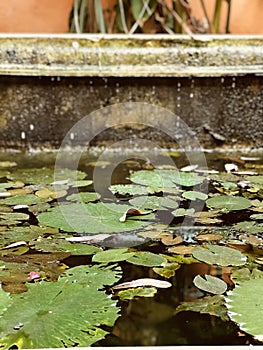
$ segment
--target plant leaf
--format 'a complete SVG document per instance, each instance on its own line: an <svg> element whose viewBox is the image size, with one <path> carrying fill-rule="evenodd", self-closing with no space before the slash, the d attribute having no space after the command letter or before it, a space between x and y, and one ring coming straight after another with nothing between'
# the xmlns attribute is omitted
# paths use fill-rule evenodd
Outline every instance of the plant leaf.
<svg viewBox="0 0 263 350"><path fill-rule="evenodd" d="M101 329L100 324L112 326L118 316L118 308L115 302L108 297L103 291L99 290L106 284L110 285L116 282L120 277L120 268L116 267L106 268L102 266L96 266L90 267L83 265L68 270L65 276L61 277L58 282L47 282L28 284L28 293L14 294L10 297L12 303L8 300L1 299L6 298L1 292L0 297L1 313L0 324L0 344L3 349L8 349L13 346L17 346L19 349L24 348L68 347L73 346L89 346L105 336L107 332ZM18 324L22 326L18 329L14 329Z"/></svg>
<svg viewBox="0 0 263 350"><path fill-rule="evenodd" d="M204 279L201 275L197 275L194 279L193 282L196 287L207 292L214 294L224 294L227 289L227 284L222 280L217 277L209 275L205 275L205 277Z"/></svg>
<svg viewBox="0 0 263 350"><path fill-rule="evenodd" d="M229 319L227 314L227 310L224 304L224 297L221 295L216 295L212 296L207 296L197 300L190 302L184 302L179 305L176 309L176 313L178 313L184 311L188 311L199 312L202 314L208 314L213 315L219 317L224 321L228 321Z"/></svg>
<svg viewBox="0 0 263 350"><path fill-rule="evenodd" d="M247 281L242 282L238 285L231 291L228 292L225 298L225 302L228 309L228 314L231 320L237 323L240 328L244 331L254 336L254 337L262 342L263 340L263 325L262 321L263 313L263 302L262 298L263 292L263 278L251 279Z"/></svg>
<svg viewBox="0 0 263 350"><path fill-rule="evenodd" d="M40 213L37 217L40 223L49 226L59 228L65 231L81 233L94 233L92 234L102 233L123 232L137 229L148 224L145 216L143 220L128 220L123 223L119 221L120 216L127 210L129 209L129 206L112 203L107 204L105 203L100 202L96 203L78 203L62 205L51 208L46 212Z"/></svg>
<svg viewBox="0 0 263 350"><path fill-rule="evenodd" d="M244 255L238 250L223 246L214 245L210 244L203 247L198 246L194 248L192 253L195 258L200 261L213 265L213 264L221 266L241 266L245 264L247 259L245 255Z"/></svg>
<svg viewBox="0 0 263 350"><path fill-rule="evenodd" d="M157 293L157 289L154 287L139 287L137 288L132 288L120 291L117 294L121 300L130 300L139 297L152 297Z"/></svg>
<svg viewBox="0 0 263 350"><path fill-rule="evenodd" d="M166 259L160 255L149 252L143 252L139 251L134 253L133 256L129 257L126 261L133 264L143 266L151 267L155 266L159 266L165 263L166 261Z"/></svg>
<svg viewBox="0 0 263 350"><path fill-rule="evenodd" d="M235 196L219 195L221 196L215 196L206 200L206 203L207 207L212 208L219 209L224 211L243 210L249 208L251 205L251 201L246 198L238 196L233 197Z"/></svg>

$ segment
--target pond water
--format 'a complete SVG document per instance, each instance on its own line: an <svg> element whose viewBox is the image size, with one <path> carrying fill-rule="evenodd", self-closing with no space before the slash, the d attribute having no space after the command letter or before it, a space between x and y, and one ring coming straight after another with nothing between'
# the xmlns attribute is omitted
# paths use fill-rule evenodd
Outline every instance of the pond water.
<svg viewBox="0 0 263 350"><path fill-rule="evenodd" d="M199 154L191 155L191 160L196 159L196 165L182 152L160 151L150 158L145 150L142 157L121 151L102 153L98 150L81 154L66 151L58 160L56 152L0 152L0 260L2 289L0 295L0 344L4 349L77 346L223 345L261 344L263 331L261 323L263 306L260 294L263 283L263 151L202 152L202 165L198 164Z"/></svg>

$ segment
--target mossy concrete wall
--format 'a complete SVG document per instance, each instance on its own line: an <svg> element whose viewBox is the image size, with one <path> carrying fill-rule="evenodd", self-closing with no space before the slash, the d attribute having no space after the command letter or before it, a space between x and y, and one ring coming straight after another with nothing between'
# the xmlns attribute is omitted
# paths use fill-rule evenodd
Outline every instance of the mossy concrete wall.
<svg viewBox="0 0 263 350"><path fill-rule="evenodd" d="M192 38L184 36L149 36L139 35L131 37L119 36L78 35L44 36L2 36L0 38L0 147L9 148L26 148L59 147L67 131L79 120L93 111L116 103L131 102L144 102L165 107L179 116L193 131L202 146L207 147L221 146L234 147L259 147L263 145L263 86L262 82L263 62L263 37L199 36ZM159 142L161 146L173 146L173 141L158 131L142 126L133 128L123 125L123 127L110 128L97 135L92 141L93 145L106 145L111 142L128 137L153 139ZM103 123L107 129L107 114L97 113L97 123ZM90 132L96 129L93 120L90 125ZM139 114L138 124L144 123Z"/></svg>

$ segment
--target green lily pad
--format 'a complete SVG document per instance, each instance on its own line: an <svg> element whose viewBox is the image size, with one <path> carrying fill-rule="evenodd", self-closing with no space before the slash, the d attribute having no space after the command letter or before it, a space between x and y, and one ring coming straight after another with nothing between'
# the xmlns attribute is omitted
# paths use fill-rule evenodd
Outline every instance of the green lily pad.
<svg viewBox="0 0 263 350"><path fill-rule="evenodd" d="M194 278L193 282L196 287L207 292L214 294L224 294L227 289L227 284L222 280L217 277L209 275L205 275L204 279L202 276L198 275Z"/></svg>
<svg viewBox="0 0 263 350"><path fill-rule="evenodd" d="M244 232L248 234L253 234L262 233L263 231L263 226L262 222L261 224L254 221L244 221L233 225L231 229L231 230Z"/></svg>
<svg viewBox="0 0 263 350"><path fill-rule="evenodd" d="M170 170L142 170L135 172L130 176L130 180L135 183L142 185L160 189L160 190L164 187L176 187L176 185L171 179L172 174L174 174L174 172Z"/></svg>
<svg viewBox="0 0 263 350"><path fill-rule="evenodd" d="M253 183L260 184L258 185L263 185L263 175L254 175L250 176L247 176L246 179Z"/></svg>
<svg viewBox="0 0 263 350"><path fill-rule="evenodd" d="M11 347L24 348L60 348L76 346L77 345L86 347L105 337L108 332L99 327L102 325L112 326L117 318L119 310L115 301L111 300L101 289L105 285L111 285L118 281L121 276L121 271L119 267L88 266L82 265L68 270L67 273L56 282L47 282L28 284L28 292L20 294L9 295L8 301L4 294L0 292L0 304L2 307L0 311L0 344L4 350Z"/></svg>
<svg viewBox="0 0 263 350"><path fill-rule="evenodd" d="M7 205L20 205L18 204L27 205L32 205L45 202L45 200L33 194L27 194L25 195L18 195L10 197L0 201L0 203Z"/></svg>
<svg viewBox="0 0 263 350"><path fill-rule="evenodd" d="M93 192L82 192L78 193L75 193L68 196L67 197L66 199L69 201L74 201L87 203L90 202L94 202L100 199L101 195L97 193Z"/></svg>
<svg viewBox="0 0 263 350"><path fill-rule="evenodd" d="M70 186L75 187L85 187L90 185L94 182L91 180L77 180L75 181L70 181L69 184Z"/></svg>
<svg viewBox="0 0 263 350"><path fill-rule="evenodd" d="M162 196L164 197L156 196L152 196L152 195L147 197L145 196L139 196L129 200L129 203L133 206L149 210L157 210L170 208L174 209L178 207L179 205L178 201L178 197L174 196Z"/></svg>
<svg viewBox="0 0 263 350"><path fill-rule="evenodd" d="M74 243L74 244L69 242L64 239L44 238L35 241L31 241L30 244L31 247L37 250L45 252L52 252L65 251L69 252L73 255L90 255L101 251L101 248L91 245L78 243Z"/></svg>
<svg viewBox="0 0 263 350"><path fill-rule="evenodd" d="M0 213L0 220L6 220L6 221L10 220L25 221L29 219L29 215L24 213L16 212L12 212L10 213Z"/></svg>
<svg viewBox="0 0 263 350"><path fill-rule="evenodd" d="M86 175L84 172L68 169L57 169L55 170L51 168L45 168L19 169L13 172L9 176L10 179L14 181L22 181L26 184L42 185L49 184L54 182L54 180L58 181L63 180L79 180L83 179Z"/></svg>
<svg viewBox="0 0 263 350"><path fill-rule="evenodd" d="M123 261L127 260L129 258L134 255L134 252L128 252L128 249L124 248L120 248L116 249L112 249L100 252L93 256L92 261L94 262L105 263L109 263Z"/></svg>
<svg viewBox="0 0 263 350"><path fill-rule="evenodd" d="M212 296L207 296L197 300L190 302L184 302L179 305L176 309L176 313L182 312L183 311L187 311L198 312L202 314L209 314L214 316L219 317L224 321L228 321L229 319L227 314L227 310L224 304L224 297L221 295L216 295Z"/></svg>
<svg viewBox="0 0 263 350"><path fill-rule="evenodd" d="M97 203L78 203L62 205L52 208L45 212L38 215L39 222L48 226L56 227L68 232L89 233L104 233L121 232L134 230L147 225L148 224L147 219L154 218L153 214L143 216L141 220L137 219L130 219L123 222L119 221L120 217L130 208L126 205L120 205L113 203L106 204L106 203L99 202Z"/></svg>
<svg viewBox="0 0 263 350"><path fill-rule="evenodd" d="M173 182L174 182L184 187L190 187L195 186L202 183L203 182L205 178L196 174L197 173L185 172L181 171L183 172L174 172Z"/></svg>
<svg viewBox="0 0 263 350"><path fill-rule="evenodd" d="M129 263L131 263L137 265L150 267L159 266L167 262L167 261L163 256L149 252L139 252L141 251L133 253L133 256L129 257L126 261Z"/></svg>
<svg viewBox="0 0 263 350"><path fill-rule="evenodd" d="M154 272L161 276L166 278L168 279L174 276L176 271L180 268L181 265L177 263L170 263L168 262L163 264L163 267L155 267L153 268Z"/></svg>
<svg viewBox="0 0 263 350"><path fill-rule="evenodd" d="M221 266L241 266L245 264L247 259L245 255L244 255L239 251L228 247L215 245L210 244L203 247L198 246L194 248L192 254L197 260L205 262L205 263L213 265L213 264Z"/></svg>
<svg viewBox="0 0 263 350"><path fill-rule="evenodd" d="M154 194L156 191L157 190L152 187L144 186L133 184L126 184L122 185L111 185L109 188L109 189L113 194L126 195L141 195Z"/></svg>
<svg viewBox="0 0 263 350"><path fill-rule="evenodd" d="M252 219L257 220L263 220L263 213L259 213L261 214L253 214L249 217ZM263 230L263 227L262 228Z"/></svg>
<svg viewBox="0 0 263 350"><path fill-rule="evenodd" d="M157 289L154 287L140 287L136 288L131 288L124 290L118 292L117 294L121 300L129 300L140 297L152 297L157 293Z"/></svg>
<svg viewBox="0 0 263 350"><path fill-rule="evenodd" d="M237 196L231 196L223 195L221 196L215 196L206 200L206 203L207 207L212 208L219 209L225 212L227 212L235 210L243 210L249 208L251 205L251 201L243 197Z"/></svg>
<svg viewBox="0 0 263 350"><path fill-rule="evenodd" d="M202 200L206 200L208 198L207 194L197 191L185 191L184 193L183 191L182 197L189 200L198 200L196 199Z"/></svg>
<svg viewBox="0 0 263 350"><path fill-rule="evenodd" d="M159 188L170 187L177 187L177 185L188 187L191 187L199 184L204 181L204 177L199 176L195 173L191 173L183 172L175 170L153 170L151 171L141 170L132 174L130 178L132 182L138 183L142 185L150 186Z"/></svg>
<svg viewBox="0 0 263 350"><path fill-rule="evenodd" d="M187 216L193 216L195 213L195 209L193 208L185 209L183 208L179 208L175 210L171 213L176 217Z"/></svg>
<svg viewBox="0 0 263 350"><path fill-rule="evenodd" d="M247 333L253 335L257 339L263 343L263 325L262 321L263 313L262 314L263 306L263 302L262 298L263 290L263 278L251 279L247 281L242 282L238 285L231 291L228 292L225 298L226 307L228 308L228 314L231 320L238 324L241 329Z"/></svg>

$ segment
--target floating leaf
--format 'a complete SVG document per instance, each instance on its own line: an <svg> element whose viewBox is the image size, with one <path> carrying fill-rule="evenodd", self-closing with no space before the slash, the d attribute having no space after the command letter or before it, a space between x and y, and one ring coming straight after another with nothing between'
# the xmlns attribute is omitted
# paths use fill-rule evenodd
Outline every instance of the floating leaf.
<svg viewBox="0 0 263 350"><path fill-rule="evenodd" d="M178 246L172 247L168 249L168 252L180 255L192 255L192 253L195 247L193 246L187 246L182 245Z"/></svg>
<svg viewBox="0 0 263 350"><path fill-rule="evenodd" d="M121 272L119 267L88 266L82 265L71 269L57 282L47 282L28 284L28 292L23 294L14 294L7 299L5 295L0 294L0 298L3 296L5 303L1 299L0 304L2 307L0 312L2 316L0 320L0 343L4 350L15 346L19 348L47 348L81 346L89 346L105 336L107 332L101 329L100 325L112 326L118 316L119 309L114 301L109 298L104 292L100 290L104 285L110 285L115 283L121 277ZM18 329L14 329L18 323L22 326Z"/></svg>
<svg viewBox="0 0 263 350"><path fill-rule="evenodd" d="M117 293L118 297L122 300L129 300L140 297L152 297L157 293L157 289L154 287L139 287L137 288L131 288L126 290L120 291Z"/></svg>
<svg viewBox="0 0 263 350"><path fill-rule="evenodd" d="M191 187L200 184L204 181L205 178L196 174L197 173L190 173L181 171L179 172L174 172L173 182L174 182L184 187Z"/></svg>
<svg viewBox="0 0 263 350"><path fill-rule="evenodd" d="M15 181L22 181L26 184L32 184L37 185L35 184L41 185L50 184L54 181L54 177L56 181L61 180L74 180L79 179L77 180L83 179L86 175L85 173L80 171L68 169L57 169L55 170L51 168L47 168L43 168L21 169L16 170L16 171L9 175L9 178Z"/></svg>
<svg viewBox="0 0 263 350"><path fill-rule="evenodd" d="M129 200L130 204L139 208L149 209L154 210L159 210L163 209L165 210L168 208L176 209L179 206L178 201L179 201L178 197L174 196L162 196L164 197L156 196L147 196L149 197L143 196L139 196Z"/></svg>
<svg viewBox="0 0 263 350"><path fill-rule="evenodd" d="M196 287L207 292L214 294L223 294L227 289L227 284L222 280L217 277L209 275L205 275L204 279L202 276L198 275L194 278L193 282Z"/></svg>
<svg viewBox="0 0 263 350"><path fill-rule="evenodd" d="M129 257L126 261L133 264L143 266L151 267L155 266L159 266L166 262L166 259L160 255L149 252L143 252L139 251L134 253L133 256Z"/></svg>
<svg viewBox="0 0 263 350"><path fill-rule="evenodd" d="M100 252L93 256L92 260L93 262L108 263L115 262L124 261L133 256L134 254L134 252L128 252L128 249L124 248L120 248L116 249L111 249L104 251Z"/></svg>
<svg viewBox="0 0 263 350"><path fill-rule="evenodd" d="M75 193L68 196L67 197L66 199L69 201L74 201L87 203L90 202L94 202L100 199L101 195L97 193L93 192L81 192L79 193Z"/></svg>
<svg viewBox="0 0 263 350"><path fill-rule="evenodd" d="M192 253L195 258L200 261L213 265L213 264L221 266L241 266L245 264L247 259L240 251L227 247L215 245L210 244L205 246L205 248L199 246L195 247Z"/></svg>
<svg viewBox="0 0 263 350"><path fill-rule="evenodd" d="M250 217L251 219L258 220L263 220L263 214L252 214ZM262 229L263 231L263 226Z"/></svg>
<svg viewBox="0 0 263 350"><path fill-rule="evenodd" d="M114 194L118 193L120 195L142 195L153 194L157 191L152 187L144 186L132 184L125 184L123 185L112 185L109 187L110 191Z"/></svg>
<svg viewBox="0 0 263 350"><path fill-rule="evenodd" d="M263 229L263 224L260 224L254 221L244 221L233 225L231 229L235 231L239 231L244 232L249 234L253 234L262 233Z"/></svg>
<svg viewBox="0 0 263 350"><path fill-rule="evenodd" d="M213 296L207 296L197 300L190 302L184 302L179 305L176 309L176 313L182 312L183 311L187 311L198 312L202 314L208 314L219 317L224 321L228 321L229 319L227 314L227 310L224 304L224 297L221 295L215 295Z"/></svg>
<svg viewBox="0 0 263 350"><path fill-rule="evenodd" d="M251 279L247 281L242 282L238 285L231 291L228 292L225 298L226 307L228 308L228 314L231 320L237 323L240 328L247 333L253 335L257 339L262 342L263 340L263 326L262 322L263 312L262 314L263 306L263 302L262 298L263 290L263 278Z"/></svg>
<svg viewBox="0 0 263 350"><path fill-rule="evenodd" d="M124 214L120 217L119 221L121 222L125 222L126 221L128 217L133 216L139 216L148 215L152 213L152 209L151 211L148 211L144 212L138 209L134 208L130 208L126 210Z"/></svg>
<svg viewBox="0 0 263 350"><path fill-rule="evenodd" d="M208 198L207 194L201 192L195 191L185 191L184 193L183 191L182 197L189 200L198 200L196 199L202 200L206 200Z"/></svg>
<svg viewBox="0 0 263 350"><path fill-rule="evenodd" d="M25 205L31 205L41 203L45 201L44 199L40 198L33 194L29 194L25 195L18 195L4 199L5 200L0 201L2 204L9 205L16 205L20 204Z"/></svg>
<svg viewBox="0 0 263 350"><path fill-rule="evenodd" d="M100 202L96 203L77 203L57 206L45 212L38 215L39 222L48 226L56 227L68 232L89 233L107 233L128 231L137 229L148 224L147 223L146 218L150 218L153 216L144 217L144 220L128 220L122 224L119 220L120 217L130 206L111 203L107 204Z"/></svg>
<svg viewBox="0 0 263 350"><path fill-rule="evenodd" d="M212 208L219 209L226 212L234 210L243 210L248 208L252 205L251 204L250 200L246 199L247 198L237 196L233 197L234 196L221 195L223 196L215 196L206 200L206 203L207 207Z"/></svg>
<svg viewBox="0 0 263 350"><path fill-rule="evenodd" d="M181 208L179 208L175 210L171 213L176 217L187 216L193 216L195 213L195 209L193 208L187 209Z"/></svg>
<svg viewBox="0 0 263 350"><path fill-rule="evenodd" d="M174 238L173 239L173 235L169 234L167 234L161 238L161 242L165 245L175 245L179 244L183 242L183 240L182 236L177 236Z"/></svg>
<svg viewBox="0 0 263 350"><path fill-rule="evenodd" d="M47 188L43 188L35 192L35 195L41 198L46 199L55 199L60 198L66 195L67 193L68 192L64 190L60 191L51 191L51 190Z"/></svg>
<svg viewBox="0 0 263 350"><path fill-rule="evenodd" d="M223 239L223 235L219 234L215 234L210 233L206 234L200 234L194 238L197 241L205 241L209 242L214 241L219 241Z"/></svg>
<svg viewBox="0 0 263 350"><path fill-rule="evenodd" d="M181 265L177 263L165 263L164 262L163 267L155 267L153 268L154 272L161 276L166 278L168 279L174 276L176 271L177 270L179 269Z"/></svg>
<svg viewBox="0 0 263 350"><path fill-rule="evenodd" d="M91 180L78 180L74 181L70 181L68 184L73 187L85 187L90 185L94 182Z"/></svg>
<svg viewBox="0 0 263 350"><path fill-rule="evenodd" d="M134 172L130 177L130 178L132 182L151 187L155 188L159 188L160 190L164 187L176 187L175 183L173 182L171 178L174 173L173 171L169 170L153 170L149 171L145 170L139 170L141 171Z"/></svg>
<svg viewBox="0 0 263 350"><path fill-rule="evenodd" d="M142 278L140 279L134 280L127 282L126 282L113 286L112 289L116 290L118 289L133 288L149 286L157 288L168 288L172 286L173 285L169 282L156 279L148 278Z"/></svg>
<svg viewBox="0 0 263 350"><path fill-rule="evenodd" d="M45 238L41 238L36 241L31 241L30 244L31 247L37 250L45 252L52 252L65 251L69 252L73 255L90 255L101 251L101 248L91 245L84 244L78 243L74 244L69 242L64 239Z"/></svg>

